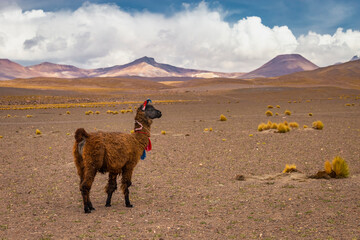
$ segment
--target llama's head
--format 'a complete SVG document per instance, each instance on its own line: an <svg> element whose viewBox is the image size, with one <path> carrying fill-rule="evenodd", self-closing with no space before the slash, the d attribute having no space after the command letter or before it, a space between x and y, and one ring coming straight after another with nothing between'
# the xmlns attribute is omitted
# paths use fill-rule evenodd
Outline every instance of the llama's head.
<svg viewBox="0 0 360 240"><path fill-rule="evenodd" d="M152 119L159 118L163 115L162 114L161 111L157 110L154 106L150 104L151 100L149 99L148 98L137 110L137 114L135 118L137 120L143 122L148 122L149 126L152 122Z"/></svg>

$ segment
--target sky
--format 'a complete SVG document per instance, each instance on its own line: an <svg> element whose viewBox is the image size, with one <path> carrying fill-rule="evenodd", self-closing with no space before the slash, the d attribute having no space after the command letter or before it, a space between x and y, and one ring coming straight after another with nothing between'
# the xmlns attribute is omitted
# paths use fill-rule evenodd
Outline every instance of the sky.
<svg viewBox="0 0 360 240"><path fill-rule="evenodd" d="M190 0L87 0L0 0L0 58L9 59L25 66L36 64L47 61L62 64L67 64L89 69L125 64L144 56L153 57L157 62L170 64L179 67L226 72L248 72L257 68L278 55L295 53L300 54L320 67L348 61L355 55L360 55L360 0L354 0L237 0L200 1Z"/></svg>

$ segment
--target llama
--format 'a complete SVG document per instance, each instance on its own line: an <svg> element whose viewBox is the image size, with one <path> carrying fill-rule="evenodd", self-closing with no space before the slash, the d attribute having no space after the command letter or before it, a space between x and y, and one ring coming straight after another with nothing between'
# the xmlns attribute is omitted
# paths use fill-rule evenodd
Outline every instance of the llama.
<svg viewBox="0 0 360 240"><path fill-rule="evenodd" d="M80 190L83 198L84 212L89 213L95 209L90 200L90 190L96 174L98 172L102 173L109 172L109 176L108 183L105 189L107 194L106 207L110 207L112 195L117 188L117 176L122 174L121 187L124 195L126 207L133 207L129 199L129 188L132 184L131 180L133 171L140 159L146 157L145 150L151 150L150 133L150 127L153 119L162 117L162 113L150 104L149 105L150 98L136 110L134 133L130 134L115 132L102 132L88 133L82 128L77 129L75 133L75 142L73 150L74 158L80 180Z"/></svg>

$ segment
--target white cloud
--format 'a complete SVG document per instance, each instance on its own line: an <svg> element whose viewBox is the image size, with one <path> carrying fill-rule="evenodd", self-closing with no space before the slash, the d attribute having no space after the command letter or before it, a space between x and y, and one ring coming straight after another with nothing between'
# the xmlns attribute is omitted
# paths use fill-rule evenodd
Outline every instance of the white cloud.
<svg viewBox="0 0 360 240"><path fill-rule="evenodd" d="M15 61L29 61L33 62L50 61L69 64L85 68L95 68L127 63L145 55L153 57L159 62L167 63L181 67L230 72L235 71L251 71L277 55L288 53L299 53L321 66L348 60L354 55L360 53L360 31L338 29L334 35L322 35L312 32L301 36L297 39L287 26L276 26L272 28L264 25L259 17L249 17L241 19L232 26L224 20L225 14L221 10L209 9L206 3L202 2L196 6L186 5L184 9L169 17L159 14L144 12L128 13L115 5L103 4L86 4L74 11L45 12L41 10L23 11L17 6L0 9L0 58L8 58Z"/></svg>
<svg viewBox="0 0 360 240"><path fill-rule="evenodd" d="M310 31L307 35L301 35L298 39L299 45L296 51L304 55L310 60L314 62L320 66L325 66L333 64L337 62L342 62L349 61L352 56L360 54L360 31L356 31L350 30L345 31L344 32L342 28L338 28L336 32L332 35L327 34L323 35L318 34Z"/></svg>

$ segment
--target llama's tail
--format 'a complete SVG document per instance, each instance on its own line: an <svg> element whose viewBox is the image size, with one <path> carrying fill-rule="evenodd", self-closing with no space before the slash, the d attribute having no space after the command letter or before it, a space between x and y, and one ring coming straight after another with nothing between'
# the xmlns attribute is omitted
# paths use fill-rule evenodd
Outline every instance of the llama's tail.
<svg viewBox="0 0 360 240"><path fill-rule="evenodd" d="M82 161L83 149L86 142L86 140L89 136L89 134L83 129L85 128L80 128L76 130L75 135L75 144L74 153L77 158L79 158L78 161Z"/></svg>
<svg viewBox="0 0 360 240"><path fill-rule="evenodd" d="M79 143L83 141L84 140L89 137L89 135L85 130L84 128L80 128L76 130L75 135L75 139L77 143Z"/></svg>
<svg viewBox="0 0 360 240"><path fill-rule="evenodd" d="M86 140L89 136L89 134L82 128L80 128L76 130L75 135L75 141L73 151L74 157L74 161L77 168L78 174L80 177L81 180L82 178L84 173L83 172L84 166L83 159L82 154L83 156L83 148L85 144Z"/></svg>

